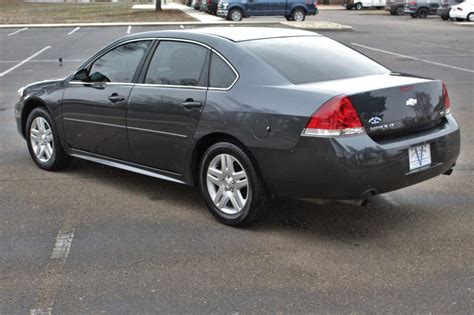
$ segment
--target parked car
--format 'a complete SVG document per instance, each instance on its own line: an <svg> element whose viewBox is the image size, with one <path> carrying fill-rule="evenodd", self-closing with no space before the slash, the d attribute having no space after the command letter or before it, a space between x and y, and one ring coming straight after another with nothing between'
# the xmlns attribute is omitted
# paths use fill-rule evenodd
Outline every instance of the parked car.
<svg viewBox="0 0 474 315"><path fill-rule="evenodd" d="M191 7L195 9L196 10L200 10L201 4L202 4L202 0L192 0L192 2Z"/></svg>
<svg viewBox="0 0 474 315"><path fill-rule="evenodd" d="M461 21L466 20L470 22L474 22L474 0L468 0L466 1L461 3L457 5L452 6L450 11L449 14L450 18L455 19L458 21Z"/></svg>
<svg viewBox="0 0 474 315"><path fill-rule="evenodd" d="M219 0L209 0L208 5L208 13L213 15L217 15L218 6Z"/></svg>
<svg viewBox="0 0 474 315"><path fill-rule="evenodd" d="M200 9L198 9L202 12L206 12L207 14L208 6L208 0L201 0L201 2Z"/></svg>
<svg viewBox="0 0 474 315"><path fill-rule="evenodd" d="M450 12L452 6L463 2L465 0L440 0L440 2L439 6L437 10L437 15L441 17L445 21L449 19L449 10Z"/></svg>
<svg viewBox="0 0 474 315"><path fill-rule="evenodd" d="M318 12L317 5L317 1L311 0L221 0L218 4L217 15L233 21L240 21L243 17L254 16L285 16L286 20L300 21L304 21L307 14L308 15L316 15Z"/></svg>
<svg viewBox="0 0 474 315"><path fill-rule="evenodd" d="M221 223L237 226L252 222L264 208L270 196L310 199L335 199L364 204L374 195L413 185L442 174L450 174L460 152L460 130L451 110L447 87L440 81L396 73L342 44L313 32L289 29L233 27L139 33L120 38L83 63L74 73L64 79L35 83L19 89L15 115L18 131L24 137L33 161L42 169L52 171L66 167L75 157L179 183L198 187L210 211Z"/></svg>
<svg viewBox="0 0 474 315"><path fill-rule="evenodd" d="M385 11L389 11L391 15L404 15L404 8L406 0L388 0L385 7Z"/></svg>
<svg viewBox="0 0 474 315"><path fill-rule="evenodd" d="M350 10L354 8L357 10L360 10L364 8L372 8L383 9L386 4L386 0L346 0L344 4L346 8L346 10Z"/></svg>
<svg viewBox="0 0 474 315"><path fill-rule="evenodd" d="M413 18L427 18L428 15L437 15L437 10L439 6L439 0L407 0L405 7L405 13L409 14Z"/></svg>

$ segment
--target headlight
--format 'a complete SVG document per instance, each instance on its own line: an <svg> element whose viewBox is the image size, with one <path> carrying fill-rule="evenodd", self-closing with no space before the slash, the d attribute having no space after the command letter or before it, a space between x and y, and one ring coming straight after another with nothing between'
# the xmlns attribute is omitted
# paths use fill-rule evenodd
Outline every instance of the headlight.
<svg viewBox="0 0 474 315"><path fill-rule="evenodd" d="M20 87L22 88L18 89L17 94L19 98L22 98L23 97L23 93L25 89L25 87Z"/></svg>

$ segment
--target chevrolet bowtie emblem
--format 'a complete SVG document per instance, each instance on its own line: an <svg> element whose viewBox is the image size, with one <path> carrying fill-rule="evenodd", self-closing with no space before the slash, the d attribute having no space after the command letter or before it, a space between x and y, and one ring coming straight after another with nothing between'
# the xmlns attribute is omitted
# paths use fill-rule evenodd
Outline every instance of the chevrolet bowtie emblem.
<svg viewBox="0 0 474 315"><path fill-rule="evenodd" d="M407 107L408 106L412 106L412 107L416 105L417 103L417 99L413 98L409 98L406 102Z"/></svg>

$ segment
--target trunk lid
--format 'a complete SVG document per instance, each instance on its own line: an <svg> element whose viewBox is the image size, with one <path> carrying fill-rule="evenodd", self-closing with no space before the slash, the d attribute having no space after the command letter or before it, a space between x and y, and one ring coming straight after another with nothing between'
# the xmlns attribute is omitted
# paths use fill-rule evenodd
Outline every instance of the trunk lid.
<svg viewBox="0 0 474 315"><path fill-rule="evenodd" d="M395 74L378 75L311 84L312 88L317 88L331 91L347 95L355 108L368 135L375 139L383 139L400 136L435 127L440 124L445 114L442 82L437 80L431 80Z"/></svg>

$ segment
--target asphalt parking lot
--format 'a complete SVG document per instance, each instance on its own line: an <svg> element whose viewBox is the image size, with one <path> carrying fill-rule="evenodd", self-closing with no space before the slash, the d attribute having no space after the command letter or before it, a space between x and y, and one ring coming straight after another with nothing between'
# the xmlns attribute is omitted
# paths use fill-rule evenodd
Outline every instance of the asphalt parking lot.
<svg viewBox="0 0 474 315"><path fill-rule="evenodd" d="M256 312L381 313L471 313L474 308L474 157L474 47L471 29L432 18L423 20L361 12L327 11L315 18L354 26L353 32L328 32L324 34L355 48L396 71L446 80L454 114L462 127L462 152L454 173L398 191L376 197L373 203L363 208L339 204L321 206L295 200L274 200L263 219L249 229L230 228L217 223L208 212L197 191L191 188L83 161L75 161L68 170L58 173L40 171L30 159L24 140L17 134L13 113L17 89L30 82L66 76L86 58L112 40L127 33L155 29L160 27L114 27L50 28L0 29L0 314L17 314L49 312L60 314L139 313L245 313ZM65 259L54 259L57 236Z"/></svg>

